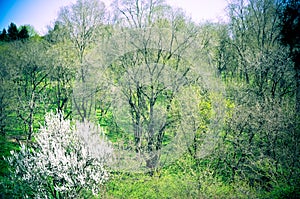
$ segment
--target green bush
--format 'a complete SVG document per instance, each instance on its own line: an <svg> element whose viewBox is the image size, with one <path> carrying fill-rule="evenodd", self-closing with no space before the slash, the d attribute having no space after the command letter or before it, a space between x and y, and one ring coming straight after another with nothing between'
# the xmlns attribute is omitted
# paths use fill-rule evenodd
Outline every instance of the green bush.
<svg viewBox="0 0 300 199"><path fill-rule="evenodd" d="M280 184L276 186L269 192L266 192L263 196L263 198L267 198L280 199L284 198L289 199L296 199L300 198L300 187L296 185L292 186L293 185L284 184Z"/></svg>

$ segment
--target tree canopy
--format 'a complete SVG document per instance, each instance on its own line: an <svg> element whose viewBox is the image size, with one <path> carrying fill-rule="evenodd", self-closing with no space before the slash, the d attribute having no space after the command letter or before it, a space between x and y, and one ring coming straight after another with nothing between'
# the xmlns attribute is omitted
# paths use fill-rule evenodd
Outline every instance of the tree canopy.
<svg viewBox="0 0 300 199"><path fill-rule="evenodd" d="M18 28L15 23L11 23L8 27L7 32L5 28L2 31L0 35L0 41L5 41L5 42L9 41L13 41L26 39L30 37L29 36L28 26L25 26L25 25Z"/></svg>

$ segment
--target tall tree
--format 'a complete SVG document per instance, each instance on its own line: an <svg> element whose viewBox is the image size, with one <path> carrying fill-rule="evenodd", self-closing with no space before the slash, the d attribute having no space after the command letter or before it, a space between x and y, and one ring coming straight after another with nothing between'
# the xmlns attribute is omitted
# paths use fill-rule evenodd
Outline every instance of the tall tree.
<svg viewBox="0 0 300 199"><path fill-rule="evenodd" d="M219 46L218 57L220 61L218 65L222 73L226 73L226 77L232 77L235 81L228 81L228 95L232 97L233 107L234 105L233 114L226 120L225 133L222 144L220 148L222 160L217 164L227 171L226 175L230 176L233 181L236 175L243 176L251 183L258 182L268 188L272 179L276 178L288 180L291 174L295 176L293 172L286 172L276 177L267 173L266 170L271 169L267 164L277 165L273 170L276 174L281 166L286 171L291 171L295 169L294 165L298 164L297 155L298 149L296 143L298 139L295 135L289 132L293 132L293 118L291 109L292 105L290 96L294 94L295 82L293 79L294 72L287 48L281 45L278 39L280 35L280 30L277 26L280 24L279 15L281 4L272 0L234 0L229 5L229 12L230 20L227 35L221 35L222 41ZM261 162L257 161L259 157Z"/></svg>
<svg viewBox="0 0 300 199"><path fill-rule="evenodd" d="M47 79L50 67L46 63L47 61L46 56L47 44L42 41L32 41L24 42L18 41L10 44L10 48L7 51L6 63L10 70L10 80L13 85L11 102L9 107L15 117L11 125L19 126L17 131L13 132L18 136L27 141L31 141L32 135L38 126L38 120L45 112L46 105L45 102L45 90L49 84Z"/></svg>
<svg viewBox="0 0 300 199"><path fill-rule="evenodd" d="M64 32L60 30L57 26L53 31L52 29L46 37L51 44L49 49L47 53L47 56L52 58L46 63L53 69L49 74L50 83L52 88L47 94L49 95L48 100L49 98L49 103L53 105L54 109L65 113L66 118L70 116L72 112L72 96L73 84L75 80L76 71L76 67L73 66L77 63L75 62L76 53L70 49L72 49L72 44L64 41Z"/></svg>
<svg viewBox="0 0 300 199"><path fill-rule="evenodd" d="M199 123L194 115L196 106L192 103L184 103L183 95L187 101L197 102L197 100L188 98L196 95L186 96L184 91L189 89L196 92L202 89L199 69L207 64L206 58L202 57L203 49L198 38L199 33L198 28L179 10L173 9L163 4L163 1L140 0L132 1L115 1L115 8L120 14L117 19L115 35L111 39L108 48L113 50L104 53L104 58L110 66L109 80L112 84L113 106L116 116L117 122L124 132L129 132L133 138L134 148L137 155L146 166L151 169L158 167L163 153L163 146L167 137L175 138L174 134L179 134L186 138L193 135L198 127ZM185 104L182 109L176 107L177 104ZM188 116L190 112L193 116ZM202 62L199 61L201 56Z"/></svg>
<svg viewBox="0 0 300 199"><path fill-rule="evenodd" d="M104 3L97 0L78 0L75 4L62 8L59 14L58 20L64 28L66 30L66 34L68 38L73 44L76 50L78 57L78 68L77 79L78 91L74 91L79 95L73 97L75 98L73 100L76 113L78 114L82 121L86 118L91 118L94 107L93 102L94 90L88 87L94 85L91 83L86 81L91 72L89 65L85 60L86 53L97 42L97 38L101 32L101 27L103 27L105 14L105 7Z"/></svg>
<svg viewBox="0 0 300 199"><path fill-rule="evenodd" d="M16 24L12 23L11 23L8 28L8 35L10 40L17 40L18 38L18 36L19 32L17 27Z"/></svg>

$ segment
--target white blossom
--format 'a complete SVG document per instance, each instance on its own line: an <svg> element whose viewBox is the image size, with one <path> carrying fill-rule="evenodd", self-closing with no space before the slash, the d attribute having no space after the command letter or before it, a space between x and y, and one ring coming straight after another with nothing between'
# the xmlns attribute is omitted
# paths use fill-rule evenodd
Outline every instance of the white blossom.
<svg viewBox="0 0 300 199"><path fill-rule="evenodd" d="M110 143L105 139L103 131L98 127L87 121L81 123L77 122L75 126L72 126L69 120L64 120L61 113L56 114L50 113L45 116L45 125L41 127L39 132L34 135L35 141L31 149L22 144L20 152L11 151L11 157L6 159L13 169L13 177L16 182L21 181L29 185L35 198L53 198L55 194L65 198L74 198L79 197L79 192L83 189L89 189L95 194L99 193L100 189L100 184L108 180L108 173L105 168L112 158L113 151Z"/></svg>

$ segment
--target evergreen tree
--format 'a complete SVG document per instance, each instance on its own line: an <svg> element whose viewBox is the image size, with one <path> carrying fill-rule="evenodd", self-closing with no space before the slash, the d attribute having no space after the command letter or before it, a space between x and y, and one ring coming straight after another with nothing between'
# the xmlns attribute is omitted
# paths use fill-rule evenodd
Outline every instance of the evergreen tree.
<svg viewBox="0 0 300 199"><path fill-rule="evenodd" d="M18 33L18 38L21 39L25 39L29 38L29 34L26 26L21 26L21 28L19 32Z"/></svg>
<svg viewBox="0 0 300 199"><path fill-rule="evenodd" d="M7 41L8 39L8 37L6 29L4 28L1 33L0 36L0 41Z"/></svg>
<svg viewBox="0 0 300 199"><path fill-rule="evenodd" d="M9 38L11 41L16 40L18 39L18 35L19 33L17 27L14 23L11 23L8 28L8 34Z"/></svg>

